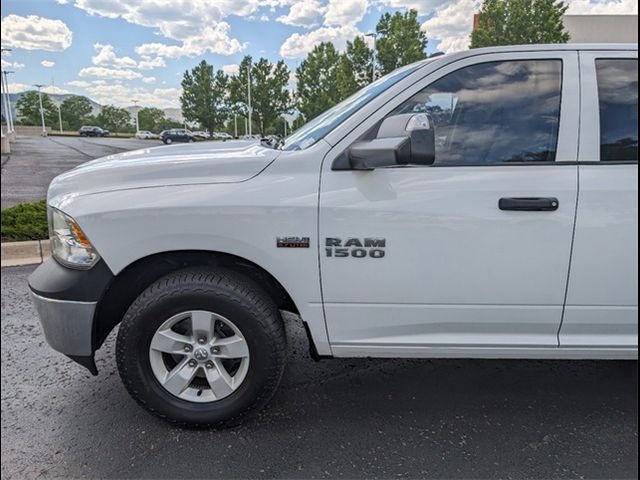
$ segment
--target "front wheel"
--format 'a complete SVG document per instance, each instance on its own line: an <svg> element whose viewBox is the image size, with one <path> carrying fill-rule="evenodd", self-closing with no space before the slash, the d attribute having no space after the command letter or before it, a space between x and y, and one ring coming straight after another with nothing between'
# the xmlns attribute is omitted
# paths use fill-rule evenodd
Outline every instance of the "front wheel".
<svg viewBox="0 0 640 480"><path fill-rule="evenodd" d="M170 138L168 138L164 140L164 143L167 144L167 145L172 143L172 139Z"/></svg>
<svg viewBox="0 0 640 480"><path fill-rule="evenodd" d="M223 427L237 424L266 404L275 392L283 371L286 357L286 337L279 311L269 297L250 280L230 272L199 269L186 269L166 276L148 287L134 302L126 313L119 330L116 355L120 375L129 393L147 410L169 421L184 425Z"/></svg>

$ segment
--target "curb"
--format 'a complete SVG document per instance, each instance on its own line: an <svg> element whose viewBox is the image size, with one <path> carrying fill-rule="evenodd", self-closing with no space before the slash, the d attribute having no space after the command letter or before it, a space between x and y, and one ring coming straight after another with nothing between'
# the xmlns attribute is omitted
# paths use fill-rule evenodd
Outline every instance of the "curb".
<svg viewBox="0 0 640 480"><path fill-rule="evenodd" d="M21 266L26 265L39 264L51 257L49 240L38 240L34 241L12 242L0 243L1 255L1 267Z"/></svg>

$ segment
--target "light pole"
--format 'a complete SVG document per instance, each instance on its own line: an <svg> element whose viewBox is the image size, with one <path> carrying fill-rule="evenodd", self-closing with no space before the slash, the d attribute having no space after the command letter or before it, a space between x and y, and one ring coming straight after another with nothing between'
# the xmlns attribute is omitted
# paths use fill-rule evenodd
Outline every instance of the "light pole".
<svg viewBox="0 0 640 480"><path fill-rule="evenodd" d="M234 113L234 138L236 138L238 137L237 126L237 114Z"/></svg>
<svg viewBox="0 0 640 480"><path fill-rule="evenodd" d="M5 116L6 128L7 134L11 133L12 129L11 115L10 110L10 104L8 88L8 84L6 80L6 71L2 71L2 74L0 79L2 83L1 84L2 90L3 104L5 112Z"/></svg>
<svg viewBox="0 0 640 480"><path fill-rule="evenodd" d="M282 138L286 138L287 136L287 121L285 117L283 115L284 127L284 137Z"/></svg>
<svg viewBox="0 0 640 480"><path fill-rule="evenodd" d="M63 102L59 102L57 106L58 110L59 130L60 135L61 134L63 133L63 129L61 111L61 103Z"/></svg>
<svg viewBox="0 0 640 480"><path fill-rule="evenodd" d="M372 61L372 65L371 82L375 81L376 73L376 61L375 59L377 51L377 34L376 32L373 32L365 34L366 37L372 37L373 39L373 48Z"/></svg>
<svg viewBox="0 0 640 480"><path fill-rule="evenodd" d="M13 115L11 101L9 93L8 79L7 76L9 74L16 73L13 71L6 71L5 69L4 74L5 86L5 90L7 97L8 108L8 112L10 124L10 130L11 132L15 132L14 120Z"/></svg>
<svg viewBox="0 0 640 480"><path fill-rule="evenodd" d="M57 104L59 125L59 133L62 134L63 132L62 120L61 111L61 105L62 101L59 101L61 102ZM52 77L52 82L51 84L52 88L55 88L55 82L53 76Z"/></svg>
<svg viewBox="0 0 640 480"><path fill-rule="evenodd" d="M251 136L252 134L252 116L251 93L251 63L248 64L247 71L247 75L248 79L247 84L248 108L248 135Z"/></svg>
<svg viewBox="0 0 640 480"><path fill-rule="evenodd" d="M371 32L364 35L364 36L373 38L373 45L372 68L372 82L376 80L377 74L376 64L377 46L377 36L383 33L387 33L387 30L382 29L375 32Z"/></svg>
<svg viewBox="0 0 640 480"><path fill-rule="evenodd" d="M34 84L34 85L38 90L39 102L41 118L42 126L42 136L47 136L44 113L42 98L41 88L45 86L46 85L40 84Z"/></svg>
<svg viewBox="0 0 640 480"><path fill-rule="evenodd" d="M135 113L135 121L136 133L139 133L139 122L138 111L138 107L137 105L139 101L135 99L133 99L132 102L134 103Z"/></svg>

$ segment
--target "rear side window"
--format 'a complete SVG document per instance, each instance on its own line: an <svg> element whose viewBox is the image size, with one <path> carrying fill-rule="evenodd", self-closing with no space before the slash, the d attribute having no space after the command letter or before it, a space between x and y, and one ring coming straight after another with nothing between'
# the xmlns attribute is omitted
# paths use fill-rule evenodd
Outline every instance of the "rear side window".
<svg viewBox="0 0 640 480"><path fill-rule="evenodd" d="M562 60L518 60L512 61L489 62L466 67L442 77L415 95L397 109L395 113L424 112L430 115L435 125L436 147L435 165L473 165L555 161L560 117L562 74Z"/></svg>
<svg viewBox="0 0 640 480"><path fill-rule="evenodd" d="M600 119L600 160L604 162L611 161L638 161L638 61L634 59L598 59L596 63Z"/></svg>

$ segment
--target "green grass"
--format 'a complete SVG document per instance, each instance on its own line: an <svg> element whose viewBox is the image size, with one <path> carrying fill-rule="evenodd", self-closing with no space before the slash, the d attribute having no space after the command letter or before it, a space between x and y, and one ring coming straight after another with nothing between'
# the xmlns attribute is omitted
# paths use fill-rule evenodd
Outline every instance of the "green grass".
<svg viewBox="0 0 640 480"><path fill-rule="evenodd" d="M1 210L1 236L3 241L20 241L44 239L48 238L48 230L46 208L46 200L20 204Z"/></svg>

